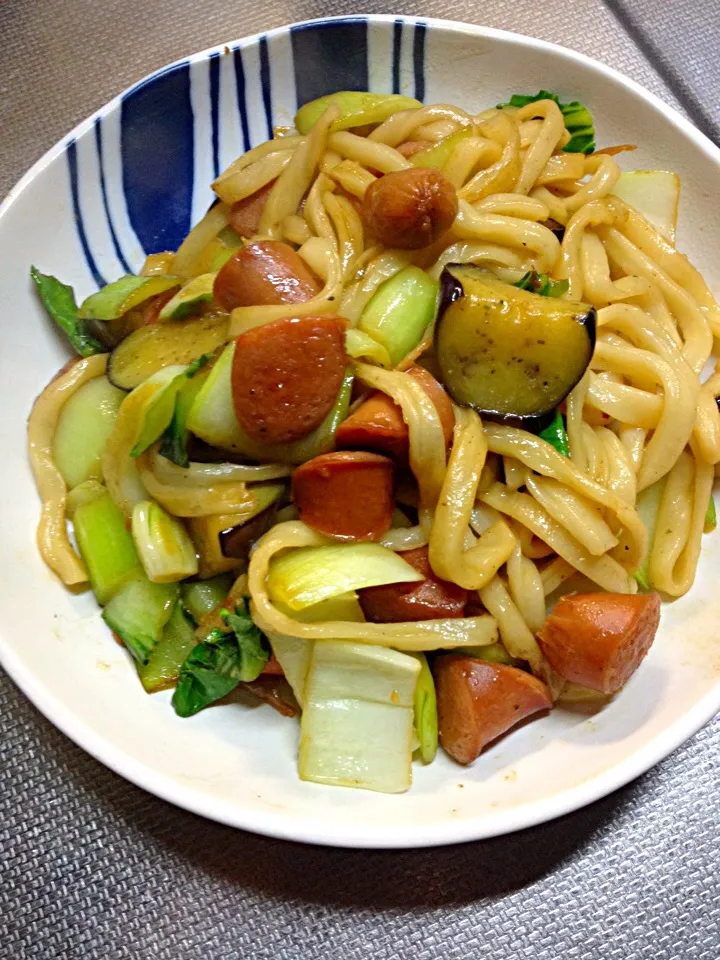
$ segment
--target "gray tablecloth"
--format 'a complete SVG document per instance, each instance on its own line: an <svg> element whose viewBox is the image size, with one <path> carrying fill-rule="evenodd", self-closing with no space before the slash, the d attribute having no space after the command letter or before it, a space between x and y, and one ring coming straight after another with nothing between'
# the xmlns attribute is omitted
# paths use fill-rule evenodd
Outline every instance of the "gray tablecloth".
<svg viewBox="0 0 720 960"><path fill-rule="evenodd" d="M720 722L715 722L645 777L590 808L540 828L498 840L426 852L370 853L325 850L267 840L208 823L148 796L99 765L51 727L5 677L0 677L0 877L0 958L11 960L145 960L379 958L533 960L717 960L720 955L720 763ZM297 19L355 12L349 2L273 1L262 5L161 0L140 4L119 0L5 0L0 6L0 194L59 136L125 86L163 63L207 46ZM701 0L681 10L678 0L544 0L491 0L479 5L463 0L395 5L364 2L362 12L399 12L485 23L560 42L614 65L687 113L710 135L720 140L717 0Z"/></svg>

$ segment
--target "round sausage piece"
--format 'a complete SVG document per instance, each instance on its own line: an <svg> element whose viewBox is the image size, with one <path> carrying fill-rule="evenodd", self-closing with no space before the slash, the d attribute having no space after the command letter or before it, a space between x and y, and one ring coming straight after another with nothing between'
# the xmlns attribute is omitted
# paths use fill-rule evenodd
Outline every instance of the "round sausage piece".
<svg viewBox="0 0 720 960"><path fill-rule="evenodd" d="M269 305L306 302L321 291L322 284L295 250L288 244L281 241L268 240L251 243L239 249L222 267L215 278L213 294L217 303L228 311L244 306Z"/></svg>
<svg viewBox="0 0 720 960"><path fill-rule="evenodd" d="M359 591L359 600L366 619L372 622L409 622L432 619L460 618L464 616L469 592L455 584L436 577L430 566L427 546L402 552L401 557L426 577L425 581L417 583L390 584L383 586L365 588Z"/></svg>
<svg viewBox="0 0 720 960"><path fill-rule="evenodd" d="M660 599L658 594L630 595L598 592L565 596L559 600L538 634L538 642L543 653L552 666L562 677L607 695L615 694L623 687L648 652L658 628L660 613Z"/></svg>
<svg viewBox="0 0 720 960"><path fill-rule="evenodd" d="M484 747L524 719L538 712L552 707L552 701L546 685L530 674L511 666L482 660L463 655L449 654L436 658L433 665L437 699L440 743L452 758L463 764L471 763L478 757Z"/></svg>
<svg viewBox="0 0 720 960"><path fill-rule="evenodd" d="M304 437L318 427L333 407L342 383L346 362L344 340L345 320L324 315L296 318L282 318L248 331L237 338L232 367L232 391L235 413L240 427L256 442L271 444L289 443Z"/></svg>
<svg viewBox="0 0 720 960"><path fill-rule="evenodd" d="M292 480L293 498L301 519L310 527L328 536L355 541L378 540L390 528L392 517L394 464L387 457L365 452L335 452L313 458L295 469Z"/></svg>

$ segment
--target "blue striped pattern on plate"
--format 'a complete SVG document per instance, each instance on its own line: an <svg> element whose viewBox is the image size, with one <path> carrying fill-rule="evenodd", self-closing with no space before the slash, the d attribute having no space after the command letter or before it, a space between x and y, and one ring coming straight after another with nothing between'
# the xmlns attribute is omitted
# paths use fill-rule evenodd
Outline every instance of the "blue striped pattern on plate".
<svg viewBox="0 0 720 960"><path fill-rule="evenodd" d="M147 254L175 248L214 200L209 184L235 157L272 136L274 126L290 125L297 108L307 101L339 89L403 92L424 100L426 23L409 17L370 24L365 16L299 24L200 54L167 67L139 82L97 115L93 128L67 143L66 154L70 198L76 225L79 248L93 282L100 287L121 274L138 270Z"/></svg>

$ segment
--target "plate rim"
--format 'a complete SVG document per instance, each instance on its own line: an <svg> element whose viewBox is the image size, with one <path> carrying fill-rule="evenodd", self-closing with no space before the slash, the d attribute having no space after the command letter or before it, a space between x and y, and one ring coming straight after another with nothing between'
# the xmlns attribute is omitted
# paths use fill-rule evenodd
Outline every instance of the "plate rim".
<svg viewBox="0 0 720 960"><path fill-rule="evenodd" d="M595 777L545 798L523 806L513 805L487 819L446 820L431 826L387 827L329 824L319 817L295 820L287 813L241 809L178 783L170 775L162 774L110 743L88 723L76 717L71 706L49 690L22 661L0 631L0 664L15 684L47 720L89 755L139 788L182 809L220 823L273 838L325 846L368 849L404 849L476 841L519 831L567 815L609 795L651 769L694 735L720 711L720 681L672 725L663 729L641 748ZM153 71L118 93L51 146L10 189L0 206L0 222L15 201L50 164L66 150L68 144L85 133L97 119L111 113L128 96L182 64L201 62L227 49L249 46L299 27L309 29L346 22L421 24L431 29L541 49L589 69L622 86L655 108L720 168L720 148L673 107L618 70L584 54L558 44L506 30L439 18L383 14L360 14L298 21L221 43L177 59Z"/></svg>

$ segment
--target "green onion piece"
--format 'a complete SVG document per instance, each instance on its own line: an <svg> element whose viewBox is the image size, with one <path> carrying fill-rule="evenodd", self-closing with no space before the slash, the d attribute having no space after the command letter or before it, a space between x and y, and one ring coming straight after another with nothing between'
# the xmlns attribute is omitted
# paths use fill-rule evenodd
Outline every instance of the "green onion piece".
<svg viewBox="0 0 720 960"><path fill-rule="evenodd" d="M381 94L366 92L340 91L305 103L298 111L295 117L295 127L301 135L306 135L331 104L337 106L340 111L340 116L331 126L331 131L345 130L354 127L378 124L401 110L421 108L422 104L416 99L396 94Z"/></svg>
<svg viewBox="0 0 720 960"><path fill-rule="evenodd" d="M103 611L103 618L112 631L118 635L128 649L139 663L147 664L151 653L158 642L179 598L179 587L175 584L164 584L152 583L145 579L136 579L126 584L119 592L114 595Z"/></svg>
<svg viewBox="0 0 720 960"><path fill-rule="evenodd" d="M565 127L571 135L571 139L562 150L566 152L591 153L595 150L595 134L592 116L585 106L576 101L565 104L561 103L558 94L542 90L534 95L513 95L508 103L498 105L499 109L506 106L517 108L542 100L552 100L558 105L565 120Z"/></svg>
<svg viewBox="0 0 720 960"><path fill-rule="evenodd" d="M640 492L636 501L636 510L647 531L647 537L646 550L638 568L633 575L639 586L646 591L650 590L652 586L649 575L649 559L653 544L658 513L665 488L667 478L665 476Z"/></svg>
<svg viewBox="0 0 720 960"><path fill-rule="evenodd" d="M434 682L425 653L414 653L413 655L420 663L420 671L415 689L414 700L414 725L419 744L419 753L423 763L428 764L435 758L438 747L438 719L436 695Z"/></svg>
<svg viewBox="0 0 720 960"><path fill-rule="evenodd" d="M370 543L357 543L300 548L289 551L271 562L267 583L270 597L273 602L282 604L293 610L300 610L311 605L361 588L396 583L421 581L425 578L398 554L378 544Z"/></svg>
<svg viewBox="0 0 720 960"><path fill-rule="evenodd" d="M252 681L258 677L270 656L270 649L267 639L250 617L247 597L243 597L233 613L223 610L223 619L230 631L214 630L207 639L192 650L182 665L172 703L177 714L182 717L188 717L228 694L240 683Z"/></svg>
<svg viewBox="0 0 720 960"><path fill-rule="evenodd" d="M157 503L145 499L134 506L132 516L132 536L146 574L153 583L172 583L197 574L198 570L198 562L194 545L181 520L170 515Z"/></svg>
<svg viewBox="0 0 720 960"><path fill-rule="evenodd" d="M149 277L125 275L88 297L79 308L78 315L81 319L94 319L105 321L118 319L130 310L151 297L161 294L179 285L178 278L165 276Z"/></svg>
<svg viewBox="0 0 720 960"><path fill-rule="evenodd" d="M139 426L135 443L131 451L131 457L137 458L157 440L161 437L173 418L178 393L186 381L187 367L180 365L172 365L163 368L134 389L149 392L149 395L138 415ZM147 390L149 384L158 384L159 388L152 393Z"/></svg>
<svg viewBox="0 0 720 960"><path fill-rule="evenodd" d="M69 286L62 283L53 276L41 273L35 266L31 266L30 274L44 307L51 318L65 334L75 351L84 358L99 353L106 352L106 348L87 331L85 322L78 315L78 310L73 289Z"/></svg>
<svg viewBox="0 0 720 960"><path fill-rule="evenodd" d="M485 646L471 647L463 647L462 654L486 661L514 666L519 666L523 661L510 655L502 642L496 642Z"/></svg>
<svg viewBox="0 0 720 960"><path fill-rule="evenodd" d="M197 624L202 617L218 608L225 601L233 582L233 577L229 574L222 574L206 580L190 582L182 585L182 597L186 612L190 614Z"/></svg>
<svg viewBox="0 0 720 960"><path fill-rule="evenodd" d="M527 290L545 296L558 298L563 296L569 289L569 280L554 280L545 274L540 274L533 270L525 274L517 283L513 284L516 288Z"/></svg>
<svg viewBox="0 0 720 960"><path fill-rule="evenodd" d="M76 507L73 520L75 535L81 555L87 566L91 585L99 603L104 604L130 580L143 575L141 564L131 535L126 528L124 515L106 491Z"/></svg>
<svg viewBox="0 0 720 960"><path fill-rule="evenodd" d="M442 169L448 161L456 146L473 135L472 127L464 127L424 150L419 151L410 158L411 165L424 168L431 167Z"/></svg>
<svg viewBox="0 0 720 960"><path fill-rule="evenodd" d="M537 435L547 442L565 457L569 457L570 453L569 448L569 442L565 426L564 420L560 411L556 409L555 415L553 421Z"/></svg>
<svg viewBox="0 0 720 960"><path fill-rule="evenodd" d="M171 687L176 683L181 666L197 642L192 624L185 612L182 603L177 602L159 640L150 653L146 664L136 663L139 677L146 692L152 693Z"/></svg>
<svg viewBox="0 0 720 960"><path fill-rule="evenodd" d="M84 504L101 496L107 492L105 485L96 480L91 479L82 482L71 489L66 496L65 512L67 517L72 521L78 508Z"/></svg>
<svg viewBox="0 0 720 960"><path fill-rule="evenodd" d="M374 294L365 308L358 322L358 328L384 346L394 366L417 346L426 330L435 318L438 295L438 283L430 278L426 272L415 266L408 266L382 284Z"/></svg>
<svg viewBox="0 0 720 960"><path fill-rule="evenodd" d="M367 359L385 368L390 368L392 364L390 357L386 348L371 336L358 328L349 328L345 334L345 342L346 354L355 359Z"/></svg>
<svg viewBox="0 0 720 960"><path fill-rule="evenodd" d="M206 378L206 372L197 376L198 372L204 368L212 356L208 354L200 357L189 365L185 373L185 380L176 394L174 410L170 421L162 436L160 453L177 465L183 467L189 467L189 457L187 451L187 444L189 433L187 422L190 409Z"/></svg>
<svg viewBox="0 0 720 960"><path fill-rule="evenodd" d="M211 301L213 297L213 290L216 273L206 273L190 279L162 308L158 317L159 321L180 319L192 313L198 304Z"/></svg>
<svg viewBox="0 0 720 960"><path fill-rule="evenodd" d="M716 528L717 524L716 508L712 494L711 494L704 521L704 525L703 529L704 533L710 533Z"/></svg>

